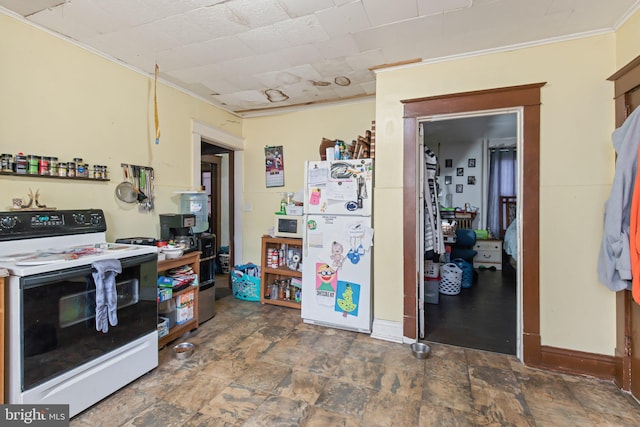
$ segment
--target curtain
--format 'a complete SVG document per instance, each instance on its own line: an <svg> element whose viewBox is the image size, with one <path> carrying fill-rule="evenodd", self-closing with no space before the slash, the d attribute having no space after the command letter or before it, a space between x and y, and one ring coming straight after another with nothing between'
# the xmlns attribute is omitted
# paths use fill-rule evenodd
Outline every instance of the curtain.
<svg viewBox="0 0 640 427"><path fill-rule="evenodd" d="M502 147L489 149L489 180L487 216L488 216L487 226L496 238L501 238L499 225L501 212L500 207L500 196L517 196L517 155L515 147Z"/></svg>

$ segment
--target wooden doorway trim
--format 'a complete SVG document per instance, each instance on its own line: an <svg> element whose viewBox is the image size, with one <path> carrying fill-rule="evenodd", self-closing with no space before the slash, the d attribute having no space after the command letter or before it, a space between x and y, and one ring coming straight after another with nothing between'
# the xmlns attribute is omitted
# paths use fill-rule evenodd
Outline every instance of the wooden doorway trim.
<svg viewBox="0 0 640 427"><path fill-rule="evenodd" d="M404 291L404 309L403 324L404 336L416 339L417 311L416 289L418 285L417 242L417 191L419 187L416 157L418 118L428 116L523 107L523 133L522 152L523 158L522 183L523 193L520 199L522 214L522 259L518 262L522 272L523 334L522 339L523 353L523 362L528 365L541 365L539 278L539 210L540 146L540 89L545 83L534 84L405 100L401 101L404 105L403 185L404 223L403 235L404 257L403 265Z"/></svg>
<svg viewBox="0 0 640 427"><path fill-rule="evenodd" d="M615 369L614 382L623 390L630 391L635 398L640 398L640 307L633 300L631 291L624 290L616 293L616 330ZM607 79L614 82L615 118L616 128L620 127L635 108L640 108L640 56L638 56Z"/></svg>

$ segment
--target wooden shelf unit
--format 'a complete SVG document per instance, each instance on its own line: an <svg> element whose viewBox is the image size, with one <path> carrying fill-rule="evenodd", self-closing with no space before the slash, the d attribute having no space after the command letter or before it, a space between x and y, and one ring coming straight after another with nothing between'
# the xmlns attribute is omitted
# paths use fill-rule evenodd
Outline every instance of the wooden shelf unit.
<svg viewBox="0 0 640 427"><path fill-rule="evenodd" d="M283 244L290 248L297 248L302 255L302 239L296 238L282 238L267 236L262 236L261 272L260 291L262 304L269 304L287 307L296 309L300 309L301 303L294 300L286 300L265 298L268 287L276 280L280 280L292 278L297 278L301 279L302 275L301 271L293 270L285 266L277 268L270 268L268 258L268 249L280 249Z"/></svg>
<svg viewBox="0 0 640 427"><path fill-rule="evenodd" d="M200 252L196 251L187 253L178 258L159 261L157 269L158 273L164 272L173 268L189 265L198 277L196 284L171 294L173 299L183 294L194 291L194 317L190 320L184 323L175 325L170 329L168 334L158 339L158 348L162 348L168 343L174 340L183 334L198 328L198 291L200 258Z"/></svg>

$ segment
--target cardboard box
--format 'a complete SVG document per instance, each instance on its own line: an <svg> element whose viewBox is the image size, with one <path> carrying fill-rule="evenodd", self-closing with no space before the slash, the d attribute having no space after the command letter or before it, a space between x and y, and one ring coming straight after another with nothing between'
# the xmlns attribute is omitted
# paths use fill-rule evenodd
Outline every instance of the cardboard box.
<svg viewBox="0 0 640 427"><path fill-rule="evenodd" d="M191 291L183 293L177 296L176 297L176 307L182 307L194 302L195 296L195 290L191 290Z"/></svg>
<svg viewBox="0 0 640 427"><path fill-rule="evenodd" d="M157 301L160 302L166 301L172 298L172 289L170 288L158 288L157 293Z"/></svg>
<svg viewBox="0 0 640 427"><path fill-rule="evenodd" d="M176 324L182 324L191 320L194 318L194 305L193 300L192 302L177 308L176 311Z"/></svg>

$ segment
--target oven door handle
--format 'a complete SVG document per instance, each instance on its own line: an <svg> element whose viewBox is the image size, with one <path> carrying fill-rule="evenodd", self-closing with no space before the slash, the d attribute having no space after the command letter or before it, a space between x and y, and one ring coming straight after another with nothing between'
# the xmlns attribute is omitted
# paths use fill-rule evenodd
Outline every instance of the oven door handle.
<svg viewBox="0 0 640 427"><path fill-rule="evenodd" d="M24 289L35 287L50 283L54 281L61 281L68 277L87 276L91 276L93 270L90 264L87 265L49 272L21 278L21 282ZM139 255L127 258L120 259L123 270L128 268L157 260L157 253L151 253L149 254Z"/></svg>

